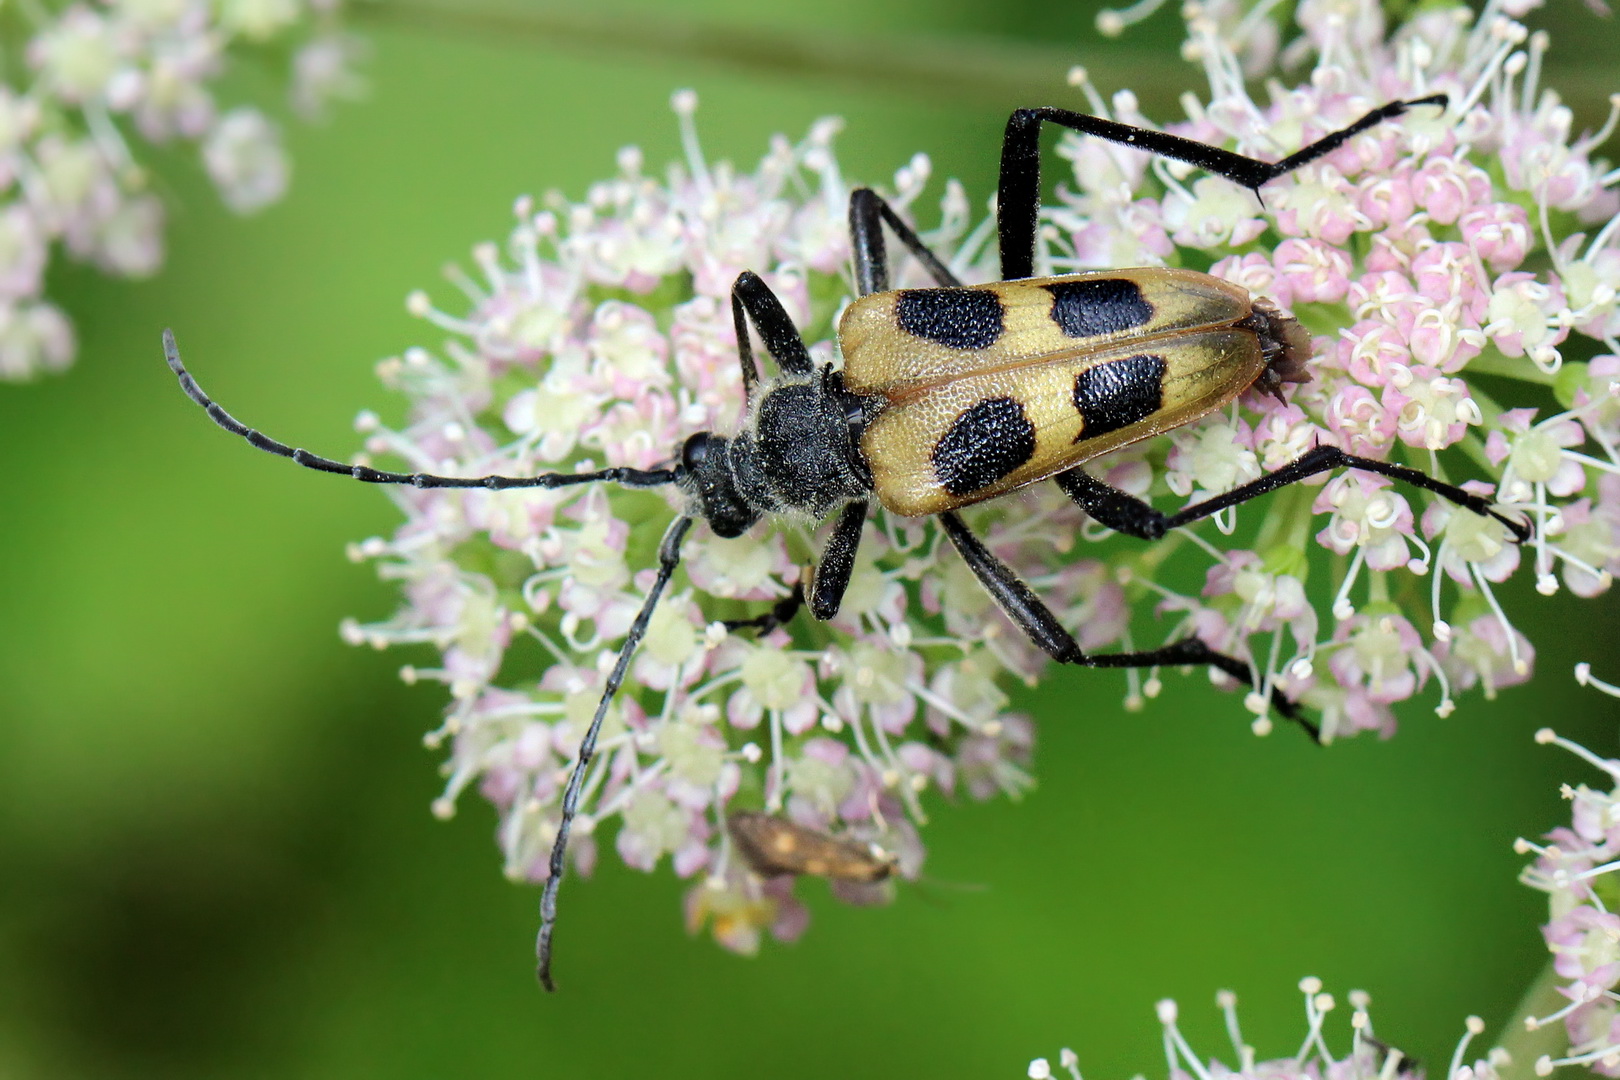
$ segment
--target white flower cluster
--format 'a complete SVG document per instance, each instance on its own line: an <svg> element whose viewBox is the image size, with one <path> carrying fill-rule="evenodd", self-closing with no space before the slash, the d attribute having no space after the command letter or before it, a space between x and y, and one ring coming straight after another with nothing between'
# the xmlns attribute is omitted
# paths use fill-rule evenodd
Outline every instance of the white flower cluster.
<svg viewBox="0 0 1620 1080"><path fill-rule="evenodd" d="M1536 1074L1544 1076L1562 1066L1584 1066L1603 1076L1620 1076L1620 760L1604 758L1546 728L1536 732L1537 743L1558 745L1604 773L1609 783L1595 789L1585 784L1562 786L1561 793L1572 806L1571 824L1554 829L1539 842L1520 838L1514 850L1536 856L1520 877L1524 883L1549 895L1550 920L1541 930L1551 953L1558 993L1566 1004L1547 1015L1524 1018L1530 1031L1562 1021L1570 1046L1562 1057L1543 1056L1536 1063ZM1620 698L1620 688L1592 677L1587 664L1577 666L1578 681Z"/></svg>
<svg viewBox="0 0 1620 1080"><path fill-rule="evenodd" d="M1277 158L1389 101L1447 92L1451 108L1417 107L1266 190L1271 211L1124 147L1065 137L1058 151L1076 167L1042 229L1041 270L1170 263L1208 268L1290 308L1317 333L1312 383L1291 389L1287 404L1250 393L1228 413L1098 461L1098 476L1136 496L1199 499L1289 462L1318 442L1443 473L1439 451L1495 481L1477 489L1534 520L1536 541L1520 549L1499 524L1380 478L1352 474L1271 494L1256 535L1234 544L1230 512L1153 544L1117 543L1050 484L967 510L966 517L1090 651L1131 651L1193 636L1250 664L1256 687L1243 701L1264 734L1273 689L1307 704L1330 737L1394 729L1393 705L1436 687L1442 715L1465 690L1488 694L1529 677L1534 654L1490 589L1532 558L1539 579L1587 595L1607 589L1620 562L1620 417L1611 406L1616 357L1564 362L1565 341L1580 333L1615 352L1614 174L1537 80L1546 46L1494 5L1477 21L1463 6L1438 7L1389 29L1373 4L1302 4L1295 59L1317 58L1306 82L1257 103L1238 72L1243 49L1203 7L1188 6L1191 50L1210 75L1210 102L1189 99L1182 135ZM838 619L728 634L722 622L762 615L789 594L820 546L806 522L769 522L734 540L698 524L606 722L583 788L571 854L588 872L606 824L625 863L693 878L688 917L740 951L804 926L790 880L759 881L737 857L724 828L729 809L759 809L894 853L901 878L919 872L926 795L1018 793L1026 784L1033 725L1008 709L1011 686L1039 677L1048 660L1006 619L930 520L873 513ZM475 273L452 277L464 297L446 307L413 293L408 308L449 335L439 352L413 348L379 369L411 410L399 431L362 416L368 451L416 471L466 476L669 466L690 434L734 431L743 401L729 291L742 270L756 271L780 297L818 365L835 360L834 318L850 297L847 183L832 152L836 121L821 121L798 144L780 137L753 171L705 160L687 93L676 94L685 162L655 177L634 148L583 199L519 200L510 241L474 248ZM404 673L449 688L448 717L429 743L450 745L441 815L472 785L496 806L506 873L518 880L544 880L564 786L620 645L651 586L658 541L676 508L663 494L601 485L508 491L388 488L406 519L395 534L356 545L405 595L394 618L343 628L356 645L433 644L443 660ZM965 281L990 281L992 220L978 220L953 183L926 239ZM1467 366L1555 387L1567 408L1545 419L1488 399L1460 374ZM1160 671L1094 674L1137 709L1161 689ZM929 174L921 156L894 176L892 205L908 216ZM1092 113L1144 125L1128 92L1106 102L1078 76ZM1344 559L1311 582L1310 539ZM1192 563L1204 587L1189 594L1166 583ZM1266 8L1237 27L1261 39ZM902 260L896 285L928 283ZM1427 296L1457 294L1439 319Z"/></svg>
<svg viewBox="0 0 1620 1080"><path fill-rule="evenodd" d="M1186 612L1212 647L1250 659L1263 683L1319 710L1324 737L1395 730L1394 704L1425 696L1446 716L1468 690L1488 695L1531 677L1535 647L1513 624L1494 587L1524 567L1545 595L1566 588L1585 598L1607 591L1620 567L1620 378L1620 173L1598 153L1620 120L1620 94L1599 130L1576 134L1571 111L1542 79L1551 39L1515 21L1540 0L1491 0L1479 11L1447 3L1422 5L1397 25L1369 0L1305 0L1287 26L1274 3L1212 0L1185 4L1185 57L1202 65L1212 88L1207 103L1187 94L1175 133L1274 161L1383 102L1445 93L1447 108L1417 108L1263 189L1265 207L1235 185L1114 145L1065 133L1057 151L1075 166L1051 208L1039 268L1053 272L1163 263L1209 270L1285 307L1315 334L1311 381L1280 400L1251 394L1233 412L1099 461L1107 481L1139 495L1163 491L1195 501L1283 466L1318 444L1443 475L1458 468L1464 487L1525 515L1535 527L1531 543L1514 545L1502 525L1369 473L1341 473L1312 492L1306 485L1271 496L1250 550L1217 541L1202 594L1164 595L1164 605ZM1079 68L1071 75L1093 113L1135 126L1148 123L1128 90L1105 100ZM1160 5L1148 0L1101 17L1104 32L1119 32ZM1325 573L1303 555L1310 537L1342 559ZM1518 405L1543 396L1549 386L1560 407L1543 413ZM1481 386L1476 373L1537 388ZM1250 94L1263 74L1266 94Z"/></svg>
<svg viewBox="0 0 1620 1080"><path fill-rule="evenodd" d="M765 931L791 938L806 922L788 879L761 883L730 847L724 822L729 807L761 807L805 826L883 845L904 878L919 873L924 792L982 797L1023 790L1032 733L1028 718L1007 712L1004 674L1033 678L1041 662L926 523L878 516L870 525L837 621L729 633L718 619L758 617L787 595L814 549L810 528L766 523L741 539L723 540L700 525L686 542L682 566L606 719L569 848L575 865L589 872L603 823L618 820L615 848L625 863L649 871L667 855L680 876L696 878L687 914L731 949L753 951ZM661 181L646 174L639 151L621 152L618 177L594 186L584 201L520 199L510 244L475 248L479 279L457 275L472 310L453 316L416 293L407 306L453 335L441 356L417 349L381 365L382 378L411 398L410 426L394 432L363 416L369 449L435 472L527 474L561 463L657 467L696 430L732 431L743 403L729 292L741 270L758 270L788 306L819 361L830 359L830 319L849 295L848 189L831 150L838 122L820 121L799 144L780 138L753 172L705 160L693 126L694 95L675 95L687 160ZM558 800L615 654L650 585L652 555L672 510L665 495L596 486L497 492L388 488L408 519L392 539L369 539L354 550L403 583L408 604L389 622L344 627L354 644L435 643L443 652L442 667L406 669L407 679L445 682L453 705L430 745L449 741L448 787L434 809L447 816L461 790L475 782L500 811L499 841L510 877L540 881L558 828ZM1063 521L1036 517L991 536L999 551L1045 553L1051 574L1042 590L1093 646L1120 635L1119 590L1097 564L1055 556L1080 521L1072 507ZM947 186L943 226L927 236L945 252L957 247L968 217L959 187ZM895 205L904 210L924 188L929 163L919 156L897 174ZM860 889L846 897L869 903L889 890Z"/></svg>
<svg viewBox="0 0 1620 1080"><path fill-rule="evenodd" d="M102 3L75 2L53 13L34 3L20 3L0 15L26 24L27 40L19 58L0 75L0 380L19 380L68 366L76 351L68 317L44 296L44 272L57 244L67 256L117 276L140 277L153 273L162 262L164 210L136 153L141 143L192 143L229 208L250 214L282 197L290 167L275 123L256 107L221 105L209 87L222 74L232 53L244 47L293 43L292 101L300 113L318 115L332 98L355 94L358 85L352 67L360 45L337 30L337 0L108 0Z"/></svg>
<svg viewBox="0 0 1620 1080"><path fill-rule="evenodd" d="M1338 1007L1334 995L1323 991L1321 980L1309 976L1299 983L1304 999L1307 1029L1298 1050L1290 1057L1259 1061L1254 1047L1244 1041L1236 1012L1236 996L1230 991L1220 991L1216 998L1232 1045L1233 1061L1201 1058L1177 1027L1179 1011L1176 1002L1164 999L1156 1008L1162 1026L1168 1080L1389 1080L1413 1076L1417 1064L1404 1056L1400 1050L1375 1038L1369 1011L1370 997L1363 990L1349 992L1351 1039L1349 1049L1340 1057L1331 1052L1323 1031L1325 1020ZM1496 1047L1484 1058L1470 1063L1465 1058L1472 1040L1485 1031L1482 1019L1470 1016L1446 1070L1445 1080L1499 1080L1501 1070L1512 1062L1506 1051ZM1048 1059L1040 1058L1030 1063L1026 1075L1032 1080L1052 1080L1055 1074ZM1075 1080L1081 1080L1077 1053L1064 1047L1059 1064Z"/></svg>

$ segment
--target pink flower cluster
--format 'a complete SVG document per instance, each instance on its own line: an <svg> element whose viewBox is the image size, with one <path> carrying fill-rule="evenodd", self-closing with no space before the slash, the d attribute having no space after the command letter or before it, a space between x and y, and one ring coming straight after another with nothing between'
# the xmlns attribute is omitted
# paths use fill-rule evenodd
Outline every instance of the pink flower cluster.
<svg viewBox="0 0 1620 1080"><path fill-rule="evenodd" d="M1559 1066L1582 1065L1604 1076L1620 1076L1620 914L1616 914L1620 865L1620 761L1601 757L1545 728L1536 734L1537 742L1559 745L1607 774L1615 790L1595 790L1585 785L1563 785L1562 794L1572 805L1571 825L1554 829L1539 843L1521 838L1514 847L1521 854L1535 854L1535 861L1522 872L1523 882L1549 894L1550 921L1542 928L1565 1005L1548 1015L1524 1018L1530 1031L1562 1020L1568 1034L1569 1049L1562 1058L1543 1057L1536 1064L1536 1074L1545 1076ZM1618 697L1620 689L1597 680L1581 664L1578 679Z"/></svg>
<svg viewBox="0 0 1620 1080"><path fill-rule="evenodd" d="M1212 98L1186 102L1188 119L1168 130L1275 160L1383 102L1446 93L1450 107L1416 109L1262 190L1265 208L1236 186L1117 146L1067 135L1059 146L1074 172L1047 218L1040 273L1166 262L1210 271L1288 308L1316 334L1312 382L1280 400L1251 394L1230 415L1120 453L1104 465L1110 481L1142 495L1165 492L1194 502L1290 462L1317 443L1413 466L1463 485L1529 517L1536 537L1521 550L1497 524L1379 476L1352 473L1272 496L1242 546L1170 537L1192 559L1213 562L1199 596L1172 595L1153 581L1166 553L1119 545L1107 561L1133 573L1128 601L1157 600L1219 649L1249 658L1262 682L1320 710L1326 736L1394 729L1393 704L1429 692L1441 716L1455 708L1455 694L1479 686L1486 694L1529 677L1535 652L1499 604L1492 589L1527 562L1543 594L1566 586L1583 597L1606 591L1620 562L1620 414L1614 403L1620 360L1619 172L1592 155L1615 127L1616 113L1600 131L1573 137L1570 110L1538 83L1549 41L1512 20L1505 5L1431 7L1391 29L1376 4L1322 1L1299 6L1299 37L1286 45L1262 7L1191 4L1185 54L1205 67ZM1469 380L1474 372L1550 387L1565 407L1549 416L1493 399ZM1146 124L1129 92L1106 102L1079 69L1071 75L1097 115ZM1273 79L1265 102L1249 96L1246 79L1315 57L1307 80L1290 88ZM1588 338L1597 359L1564 359L1572 334ZM1304 554L1308 535L1339 558L1330 568ZM1104 17L1111 32L1144 14L1150 3ZM1242 511L1215 521L1230 536ZM1263 714L1267 696L1250 693L1249 704Z"/></svg>
<svg viewBox="0 0 1620 1080"><path fill-rule="evenodd" d="M1236 1012L1236 995L1222 990L1216 997L1232 1047L1234 1061L1202 1060L1178 1028L1179 1011L1176 1002L1167 999L1157 1004L1158 1019L1163 1029L1168 1080L1383 1080L1411 1074L1417 1064L1374 1036L1369 1009L1371 996L1362 991L1351 991L1348 996L1352 1010L1350 1049L1340 1057L1331 1052L1324 1035L1325 1021L1339 1005L1333 995L1323 991L1321 981L1311 976L1300 981L1308 1027L1297 1051L1290 1057L1258 1061L1255 1048L1244 1041ZM1491 1050L1485 1058L1469 1063L1465 1059L1471 1041L1485 1030L1482 1019L1470 1016L1446 1070L1444 1080L1497 1080L1511 1059L1501 1048ZM1056 1075L1048 1059L1034 1059L1025 1073L1032 1080L1051 1080ZM1081 1080L1077 1053L1065 1047L1060 1056L1060 1066L1075 1080Z"/></svg>
<svg viewBox="0 0 1620 1080"><path fill-rule="evenodd" d="M180 140L196 145L206 169L230 209L249 214L282 197L290 169L275 123L251 105L223 108L209 91L233 52L247 46L293 41L292 96L299 111L317 115L331 98L354 94L357 81L349 69L358 43L336 31L336 0L107 0L101 3L73 3L54 15L31 3L18 5L14 16L32 23L22 65L0 77L0 380L20 380L68 366L76 353L71 323L44 295L44 273L56 243L72 258L118 276L143 277L161 264L164 209L135 153L140 141L159 144Z"/></svg>
<svg viewBox="0 0 1620 1080"><path fill-rule="evenodd" d="M792 938L806 923L789 881L760 883L732 851L723 824L728 805L759 806L808 826L879 843L896 856L901 877L919 873L924 794L987 796L1024 789L1032 725L1007 709L1006 674L1033 680L1042 665L961 566L941 557L931 523L879 517L870 526L838 620L824 627L805 618L766 634L727 632L719 620L760 615L788 594L813 550L810 528L761 527L745 538L724 541L701 529L688 541L678 585L661 605L606 722L569 851L582 872L594 865L600 824L618 819L613 845L626 864L650 871L667 855L679 875L696 879L687 915L736 951L753 951L765 931ZM412 399L410 427L394 432L363 416L369 449L433 471L525 473L560 463L657 466L695 430L730 431L743 407L729 293L738 273L762 271L826 360L831 319L848 294L847 188L831 151L838 122L819 122L799 144L779 139L751 173L705 160L692 123L695 97L676 94L687 162L660 180L646 174L639 151L621 152L617 177L593 187L583 202L520 199L509 245L475 248L478 279L457 273L471 310L452 316L415 293L408 307L453 335L442 356L416 349L382 365L382 377ZM500 812L499 843L513 879L540 881L557 828L558 800L613 656L650 583L649 560L672 510L667 495L596 487L507 492L390 490L408 519L396 535L355 547L403 583L408 604L389 622L344 627L354 643L432 642L443 651L442 667L407 669L407 678L445 682L453 701L445 724L429 741L451 746L441 814L474 782ZM1099 645L1118 640L1124 620L1121 591L1097 562L1061 560L1043 589ZM1081 524L1071 509L1065 523L1039 516L1001 532L995 543L1008 556L1050 550L1055 536ZM950 251L969 219L960 189L949 185L933 242ZM926 184L928 161L917 157L896 175L897 205L906 207ZM845 890L867 903L890 890Z"/></svg>
<svg viewBox="0 0 1620 1080"><path fill-rule="evenodd" d="M1287 306L1317 335L1313 383L1291 389L1287 404L1251 395L1227 413L1095 463L1110 484L1164 503L1227 490L1326 442L1465 482L1535 522L1535 541L1517 548L1497 523L1379 478L1352 474L1292 488L1151 545L1116 539L1048 484L968 511L970 522L1091 650L1144 649L1191 634L1252 664L1259 687L1244 696L1256 731L1267 732L1270 689L1304 700L1330 737L1394 727L1393 705L1426 693L1445 714L1462 692L1491 693L1529 677L1534 654L1491 590L1527 560L1544 589L1602 592L1620 559L1619 255L1613 252L1616 176L1589 153L1607 132L1572 140L1568 112L1536 84L1545 47L1499 9L1431 8L1389 31L1374 4L1305 2L1292 43L1264 12L1225 22L1194 4L1187 53L1207 69L1212 93L1177 131L1275 158L1387 101L1447 92L1450 109L1418 108L1265 190L1266 208L1242 190L1118 146L1065 138L1075 175L1045 216L1040 272L1172 262L1211 269ZM1032 724L1008 709L1010 688L1039 678L1046 664L945 544L933 521L873 515L838 619L827 625L802 617L763 636L724 629L787 596L818 548L812 522L769 522L733 541L694 527L680 569L606 721L569 850L587 873L609 826L621 860L649 870L665 857L690 880L688 919L741 952L805 926L791 881L760 882L733 852L723 824L728 807L759 808L894 852L900 878L916 876L924 854L917 830L939 796L1017 794L1028 785ZM832 151L837 122L821 121L798 143L779 137L752 171L704 158L686 91L675 96L685 162L656 176L634 148L578 203L556 194L519 200L509 241L478 245L452 306L413 293L407 306L446 334L445 345L383 361L379 374L411 404L401 430L361 416L368 452L415 470L471 475L667 464L690 433L733 430L743 403L728 290L741 270L759 272L782 299L819 363L837 359L831 327L853 291L845 217L850 189ZM669 493L601 487L506 491L386 489L406 519L395 535L354 546L403 588L404 604L390 620L343 627L357 645L432 644L442 661L404 674L448 688L448 716L428 742L449 747L441 815L472 785L494 804L507 875L538 882L558 827L559 796L617 650L651 583L654 551L673 512ZM947 183L929 241L965 280L991 280L993 222L976 219L960 187ZM1566 407L1548 417L1492 399L1468 380L1473 371L1553 388ZM1242 66L1315 60L1306 79L1261 105L1247 95ZM1160 691L1161 671L1094 674L1137 709ZM908 216L929 180L921 155L895 174L889 199ZM1145 124L1127 92L1106 103L1076 71L1093 113ZM1579 333L1616 355L1564 360L1566 339ZM897 284L925 284L916 266L900 262Z"/></svg>

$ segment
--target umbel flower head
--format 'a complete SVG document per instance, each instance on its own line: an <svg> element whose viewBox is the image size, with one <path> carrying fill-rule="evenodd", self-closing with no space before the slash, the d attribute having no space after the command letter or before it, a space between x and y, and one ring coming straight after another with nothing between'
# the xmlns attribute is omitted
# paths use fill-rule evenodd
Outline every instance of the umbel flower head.
<svg viewBox="0 0 1620 1080"><path fill-rule="evenodd" d="M162 263L164 210L137 155L141 144L191 143L228 207L248 214L280 199L288 183L289 165L276 124L256 107L222 105L210 90L235 52L271 43L293 45L291 99L300 113L319 114L331 98L353 94L355 78L349 71L358 44L336 30L338 0L108 0L67 4L52 12L39 2L10 5L2 16L26 27L26 44L7 55L0 81L0 380L20 380L70 365L76 349L70 321L44 294L44 272L55 251L119 277L145 277Z"/></svg>
<svg viewBox="0 0 1620 1080"><path fill-rule="evenodd" d="M1320 717L1324 739L1394 728L1393 705L1417 697L1445 716L1463 693L1491 694L1529 677L1535 654L1492 591L1515 570L1532 573L1543 592L1603 593L1620 558L1620 342L1615 174L1591 155L1610 129L1576 137L1568 110L1537 82L1548 43L1490 5L1477 18L1464 6L1425 6L1409 23L1389 28L1375 4L1305 2L1295 31L1191 5L1187 52L1210 76L1208 100L1189 98L1175 132L1275 160L1385 102L1447 94L1448 109L1416 109L1264 189L1265 207L1229 183L1113 145L1066 136L1058 150L1074 167L1043 220L1036 272L1166 263L1211 270L1287 307L1314 335L1313 381L1279 401L1252 393L1224 414L1093 463L1109 484L1165 504L1225 491L1324 443L1459 481L1534 523L1534 541L1517 547L1500 524L1362 473L1294 487L1151 545L1116 540L1049 485L970 509L969 521L1091 651L1147 649L1192 635L1251 664L1255 678L1232 708L1265 734L1273 689L1303 702ZM721 621L762 615L791 592L815 549L816 522L767 522L740 539L718 539L700 523L609 717L584 788L572 857L588 873L608 835L624 862L650 870L666 856L689 879L688 919L741 952L805 926L790 880L760 881L736 855L723 825L729 809L762 810L893 853L900 878L915 877L924 857L916 829L937 797L1015 795L1028 785L1032 723L1009 708L1009 689L1041 677L1046 657L1006 620L929 520L875 514L868 522L850 588L836 620L728 634ZM779 137L752 171L706 160L695 132L693 94L675 95L685 160L658 174L633 149L577 204L557 194L519 201L508 242L479 245L453 304L414 294L408 308L447 334L446 344L382 362L380 376L409 400L408 422L396 431L363 414L368 451L418 470L467 476L666 465L690 433L733 430L743 402L728 291L741 271L757 271L783 300L819 364L837 358L831 327L853 291L845 216L850 190L832 151L838 122L820 121L798 142ZM651 585L654 554L675 508L664 493L592 486L498 492L388 488L406 519L395 535L354 546L405 593L392 619L343 628L354 644L433 644L442 660L404 673L449 688L448 716L428 744L449 747L441 815L472 785L496 807L506 872L516 880L544 879L564 784L620 643ZM990 281L992 224L949 182L927 240L965 281ZM1163 685L1155 670L1092 674L1094 693L1140 709ZM895 174L889 200L904 215L920 204L930 168L920 155ZM1094 114L1148 126L1128 91L1105 102L1078 71L1073 80ZM1240 63L1266 64L1282 56L1299 74L1252 99ZM1581 337L1609 351L1590 362L1564 352ZM916 264L898 264L896 285L928 284Z"/></svg>
<svg viewBox="0 0 1620 1080"><path fill-rule="evenodd" d="M1255 1048L1244 1041L1236 1013L1236 996L1230 991L1219 991L1215 1001L1223 1014L1234 1057L1231 1062L1201 1058L1177 1027L1179 1008L1172 999L1158 1002L1168 1080L1382 1080L1425 1075L1400 1050L1375 1038L1370 1015L1370 996L1363 991L1350 991L1350 1045L1341 1057L1334 1054L1323 1031L1328 1017L1338 1007L1334 995L1324 992L1320 980L1310 976L1299 983L1304 1000L1307 1029L1298 1049L1291 1057L1258 1061ZM1510 1056L1500 1048L1492 1049L1485 1058L1469 1062L1466 1057L1471 1041L1485 1030L1482 1019L1470 1016L1444 1075L1445 1080L1498 1080L1501 1070L1512 1062ZM1046 1058L1032 1060L1026 1074L1031 1080L1051 1080L1058 1075ZM1075 1080L1081 1080L1077 1054L1066 1047L1060 1054L1060 1067Z"/></svg>
<svg viewBox="0 0 1620 1080"><path fill-rule="evenodd" d="M1571 824L1554 829L1539 842L1519 838L1514 850L1536 856L1520 877L1524 883L1549 895L1550 919L1543 929L1563 1005L1544 1016L1528 1016L1523 1020L1530 1031L1562 1021L1568 1036L1569 1049L1563 1057L1542 1056L1536 1063L1536 1073L1544 1077L1560 1066L1583 1066L1605 1076L1620 1076L1620 761L1602 757L1546 728L1535 733L1538 743L1557 745L1599 769L1608 779L1600 788L1565 784L1560 792L1572 805ZM1579 680L1614 696L1620 696L1620 688L1593 678L1585 664L1576 669Z"/></svg>

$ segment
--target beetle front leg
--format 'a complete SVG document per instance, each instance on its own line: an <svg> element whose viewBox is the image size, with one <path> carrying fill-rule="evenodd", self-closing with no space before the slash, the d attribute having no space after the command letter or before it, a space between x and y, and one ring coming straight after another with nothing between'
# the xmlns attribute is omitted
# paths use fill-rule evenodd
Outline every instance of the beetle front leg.
<svg viewBox="0 0 1620 1080"><path fill-rule="evenodd" d="M722 620L721 624L730 632L746 629L751 629L762 636L791 621L805 604L803 578L793 586L789 596L775 602L769 611L761 615L742 619Z"/></svg>
<svg viewBox="0 0 1620 1080"><path fill-rule="evenodd" d="M818 563L809 573L810 584L807 597L804 577L796 582L790 595L779 601L765 614L745 619L725 620L723 624L727 630L752 629L763 635L790 621L807 602L813 616L820 621L828 621L836 616L851 579L855 559L869 508L868 501L862 500L846 505L833 528Z"/></svg>
<svg viewBox="0 0 1620 1080"><path fill-rule="evenodd" d="M782 372L802 376L811 374L815 368L797 328L776 295L760 277L751 271L743 271L734 282L731 292L734 324L746 398L751 400L758 385L759 375L753 357L748 328L750 321L766 349Z"/></svg>
<svg viewBox="0 0 1620 1080"><path fill-rule="evenodd" d="M809 592L809 605L813 616L820 621L828 621L836 616L852 576L853 568L869 506L866 500L848 503L840 514L814 571Z"/></svg>
<svg viewBox="0 0 1620 1080"><path fill-rule="evenodd" d="M1199 665L1211 667L1242 683L1253 685L1254 674L1247 662L1217 651L1195 636L1152 650L1088 656L1050 609L1015 572L992 553L954 511L939 515L944 531L977 578L1004 611L1033 643L1059 662L1088 667L1113 668L1142 668ZM1315 741L1320 741L1320 728L1305 716L1298 705L1274 687L1270 691L1270 704L1279 714L1302 727Z"/></svg>

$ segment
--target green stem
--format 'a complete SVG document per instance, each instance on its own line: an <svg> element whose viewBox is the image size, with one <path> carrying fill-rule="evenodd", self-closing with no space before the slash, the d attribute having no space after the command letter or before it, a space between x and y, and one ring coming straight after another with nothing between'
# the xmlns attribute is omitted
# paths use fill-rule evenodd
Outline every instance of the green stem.
<svg viewBox="0 0 1620 1080"><path fill-rule="evenodd" d="M1561 1020L1530 1031L1524 1023L1525 1018L1545 1016L1568 1004L1568 1000L1557 991L1563 981L1556 973L1550 958L1512 1013L1506 1025L1499 1034L1495 1043L1512 1056L1512 1062L1498 1072L1502 1080L1534 1080L1536 1060L1542 1056L1560 1057L1568 1048L1567 1032Z"/></svg>
<svg viewBox="0 0 1620 1080"><path fill-rule="evenodd" d="M1267 567L1275 571L1281 568L1303 580L1307 571L1303 554L1308 548L1308 537L1313 518L1311 508L1321 489L1315 486L1294 485L1273 494L1271 503L1264 515L1260 531L1253 545L1254 549L1268 559L1272 559L1272 548L1281 549L1300 555L1286 567Z"/></svg>
<svg viewBox="0 0 1620 1080"><path fill-rule="evenodd" d="M443 0L393 0L354 6L355 17L380 25L397 25L436 33L457 33L554 47L707 61L763 75L811 78L850 87L899 92L936 101L992 103L997 107L1042 103L1074 92L1065 90L1067 73L1080 57L1080 49L980 37L899 36L734 23L669 14L656 8L542 5L521 8ZM1084 57L1090 77L1101 88L1132 86L1145 106L1174 109L1179 93L1201 86L1200 72L1164 51L1111 44Z"/></svg>
<svg viewBox="0 0 1620 1080"><path fill-rule="evenodd" d="M452 0L392 0L351 7L357 21L571 48L709 61L766 75L813 78L840 86L887 90L935 101L976 103L997 108L1050 103L1074 93L1065 89L1067 72L1083 56L1091 81L1105 92L1125 86L1133 89L1147 112L1169 118L1182 91L1206 88L1200 72L1161 48L1101 39L1058 45L981 36L946 37L752 25L669 15L654 7L567 7L549 4L520 7ZM1613 80L1610 64L1547 64L1545 79L1575 112L1578 124L1596 125L1606 113Z"/></svg>
<svg viewBox="0 0 1620 1080"><path fill-rule="evenodd" d="M1493 350L1482 353L1468 362L1465 370L1471 374L1483 374L1499 376L1546 386L1553 386L1556 376L1543 371L1527 357L1509 358Z"/></svg>
<svg viewBox="0 0 1620 1080"><path fill-rule="evenodd" d="M1166 535L1158 542L1145 547L1138 552L1136 561L1133 571L1140 577L1151 578L1155 577L1160 566L1171 558L1186 542L1184 537L1178 533L1172 532Z"/></svg>

